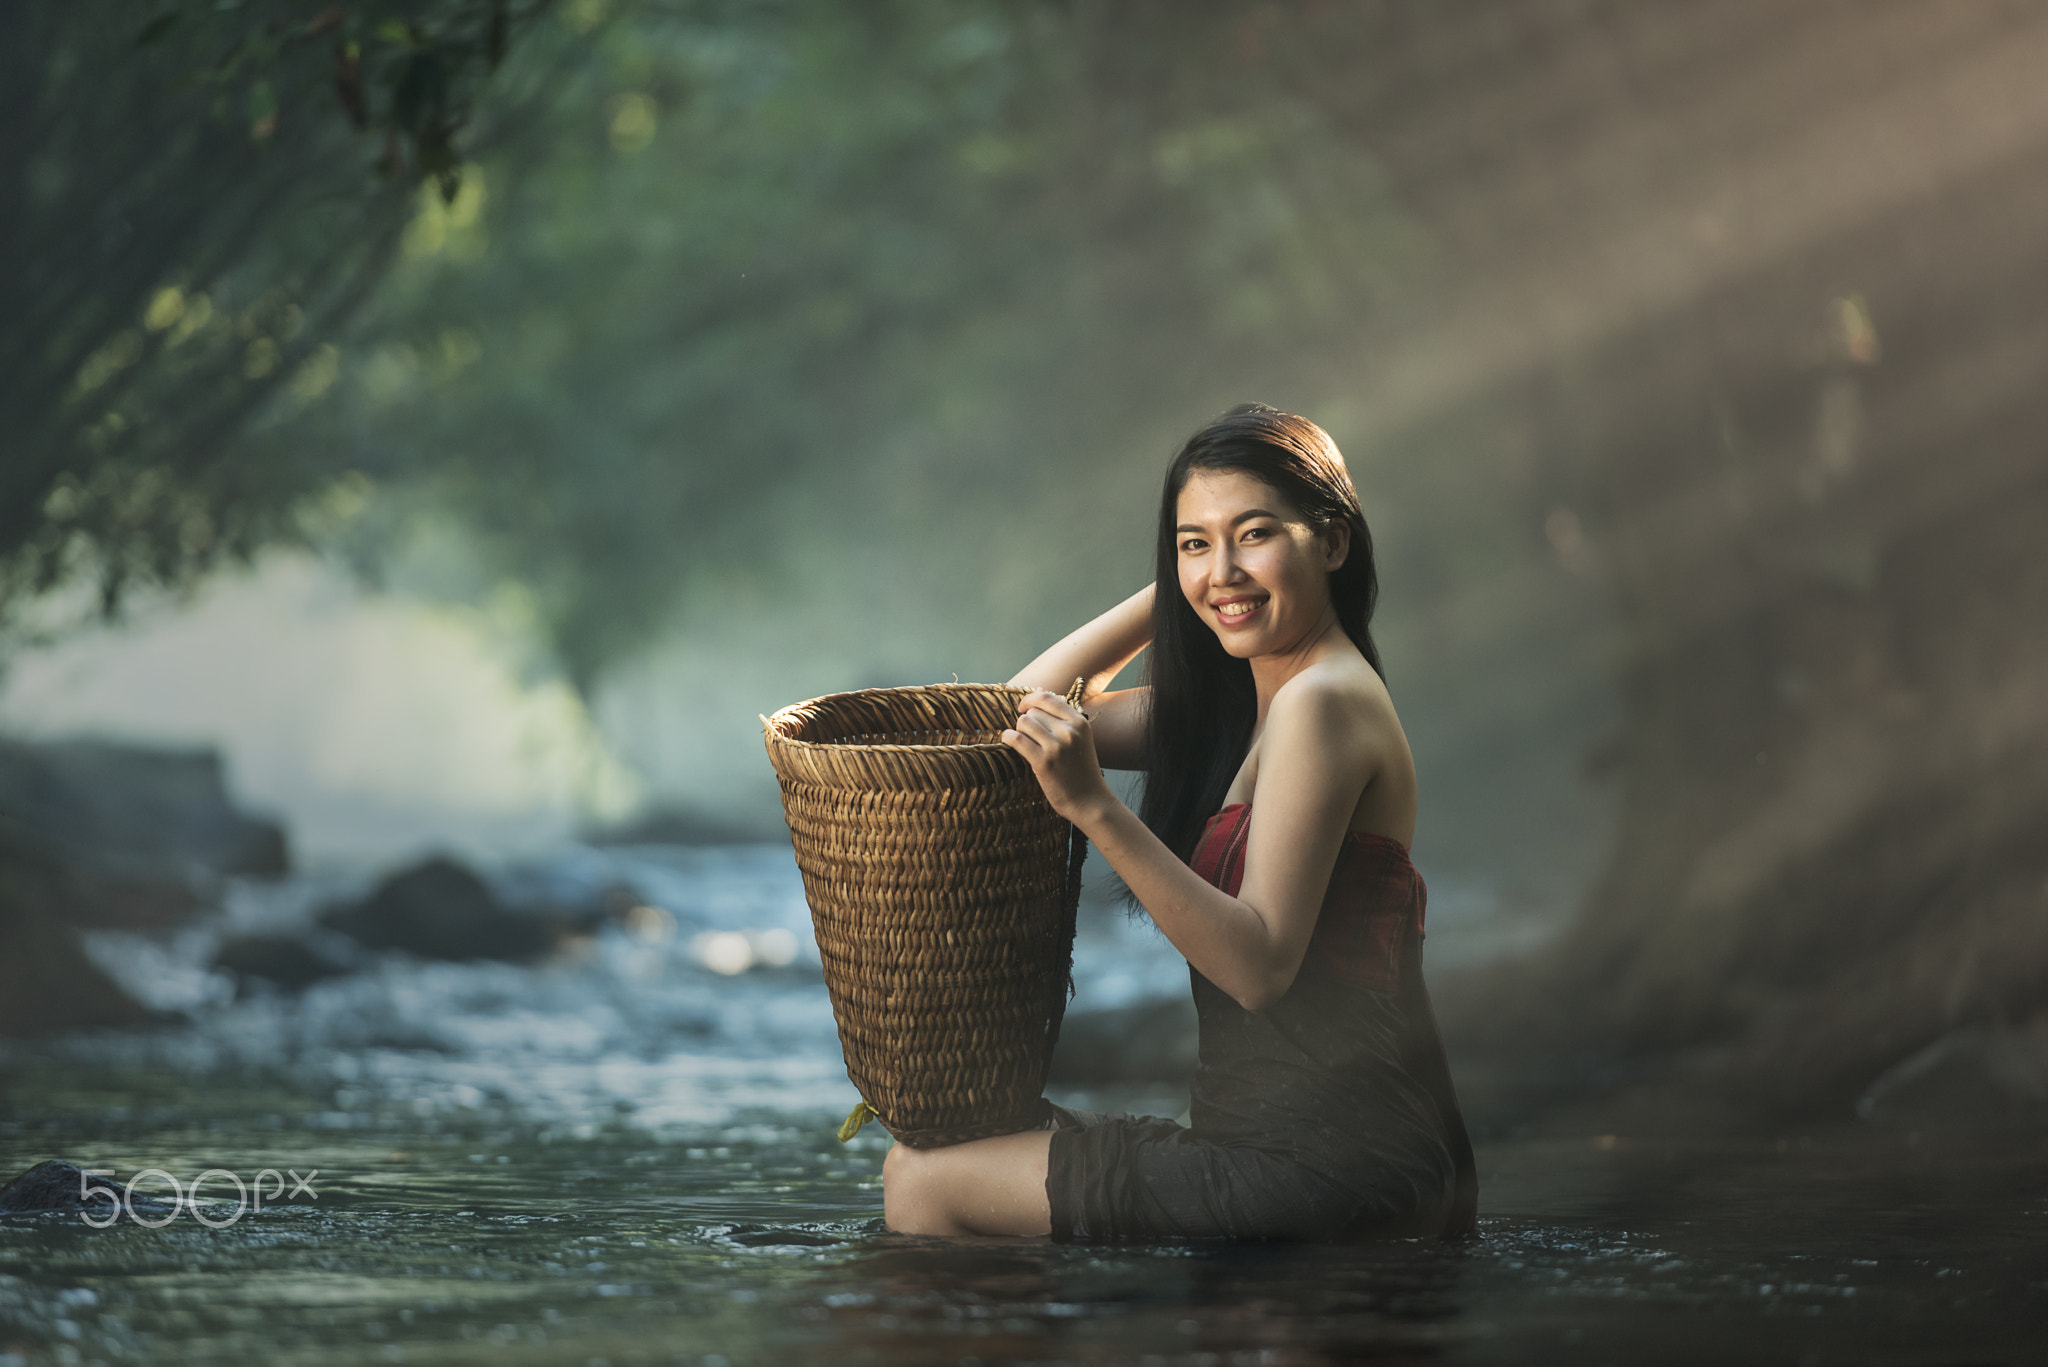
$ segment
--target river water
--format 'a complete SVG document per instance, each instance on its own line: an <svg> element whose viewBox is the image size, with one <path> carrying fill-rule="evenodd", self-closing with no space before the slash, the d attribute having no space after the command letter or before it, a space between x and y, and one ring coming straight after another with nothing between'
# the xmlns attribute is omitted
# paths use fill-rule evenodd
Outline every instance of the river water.
<svg viewBox="0 0 2048 1367"><path fill-rule="evenodd" d="M510 886L628 881L664 916L631 916L543 966L420 963L398 956L295 997L233 992L202 966L224 932L297 923L350 880L312 878L234 890L219 920L163 942L102 935L93 952L188 1023L13 1044L0 1054L0 1176L64 1157L156 1195L214 1169L196 1204L123 1214L102 1230L71 1214L0 1216L0 1367L28 1363L1044 1363L1269 1364L1430 1361L1976 1363L2048 1361L2048 1148L2035 1138L1959 1139L1858 1127L1739 1137L1573 1133L1569 1123L1481 1143L1482 1223L1474 1241L1341 1248L1200 1245L1118 1248L901 1238L880 1227L880 1127L842 1146L831 1133L856 1096L846 1081L788 850L749 847L690 851L579 851L498 877ZM1097 913L1078 947L1076 1011L1185 992L1185 968L1151 930ZM1177 1114L1186 1094L1166 1083L1054 1094L1071 1105ZM268 1168L261 1211L238 1203L234 1186Z"/></svg>

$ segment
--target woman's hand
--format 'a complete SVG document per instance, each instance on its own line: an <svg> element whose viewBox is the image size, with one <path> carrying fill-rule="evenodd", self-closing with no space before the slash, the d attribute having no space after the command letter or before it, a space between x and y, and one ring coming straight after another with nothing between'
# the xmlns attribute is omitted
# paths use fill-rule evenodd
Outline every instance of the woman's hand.
<svg viewBox="0 0 2048 1367"><path fill-rule="evenodd" d="M1063 817L1085 827L1106 801L1116 801L1099 765L1088 717L1057 694L1039 689L1020 699L1018 726L1001 733L1001 740L1028 761L1052 807Z"/></svg>

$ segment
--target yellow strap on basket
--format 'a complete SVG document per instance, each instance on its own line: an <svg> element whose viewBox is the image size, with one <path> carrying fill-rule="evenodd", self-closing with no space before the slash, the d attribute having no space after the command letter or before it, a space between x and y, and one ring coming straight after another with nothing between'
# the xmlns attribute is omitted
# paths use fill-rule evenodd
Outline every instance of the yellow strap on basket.
<svg viewBox="0 0 2048 1367"><path fill-rule="evenodd" d="M869 1119L876 1118L878 1113L863 1099L851 1110L836 1132L837 1138L841 1143L850 1142Z"/></svg>

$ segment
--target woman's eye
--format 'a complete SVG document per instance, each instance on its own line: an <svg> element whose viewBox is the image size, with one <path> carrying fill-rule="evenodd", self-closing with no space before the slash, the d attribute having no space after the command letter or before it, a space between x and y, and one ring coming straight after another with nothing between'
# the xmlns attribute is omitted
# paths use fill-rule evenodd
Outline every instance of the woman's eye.
<svg viewBox="0 0 2048 1367"><path fill-rule="evenodd" d="M1180 550L1184 553L1195 553L1204 548L1205 543L1197 540L1190 540L1181 543Z"/></svg>
<svg viewBox="0 0 2048 1367"><path fill-rule="evenodd" d="M1247 530L1244 534L1245 539L1261 538L1270 534L1269 529L1261 528L1252 528Z"/></svg>

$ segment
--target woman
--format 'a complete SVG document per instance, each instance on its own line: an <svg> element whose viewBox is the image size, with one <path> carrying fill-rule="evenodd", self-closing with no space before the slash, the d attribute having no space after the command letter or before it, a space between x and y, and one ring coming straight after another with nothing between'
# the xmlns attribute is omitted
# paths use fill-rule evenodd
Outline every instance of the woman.
<svg viewBox="0 0 2048 1367"><path fill-rule="evenodd" d="M1003 740L1029 762L1052 806L1082 829L1190 966L1201 1041L1188 1129L1166 1119L1059 1115L1055 1127L925 1151L896 1146L883 1164L887 1225L903 1233L1047 1235L1057 1238L1447 1236L1470 1231L1476 1194L1471 1153L1419 972L1423 887L1406 855L1416 817L1416 776L1368 628L1377 590L1368 531L1339 452L1315 423L1260 405L1242 405L1195 433L1171 464L1162 498L1156 582L1043 653L1011 682L1032 689ZM1105 782L1101 766L1146 770L1142 814L1132 814ZM1100 691L1147 643L1153 647L1147 688ZM1082 711L1065 704L1063 682L1088 678Z"/></svg>

